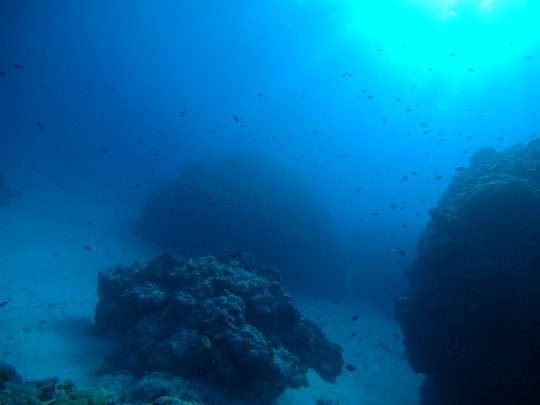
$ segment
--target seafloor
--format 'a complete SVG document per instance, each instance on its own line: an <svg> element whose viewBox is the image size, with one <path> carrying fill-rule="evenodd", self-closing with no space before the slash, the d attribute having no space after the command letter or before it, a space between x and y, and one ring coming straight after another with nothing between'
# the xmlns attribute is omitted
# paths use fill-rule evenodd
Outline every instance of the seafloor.
<svg viewBox="0 0 540 405"><path fill-rule="evenodd" d="M67 180L53 185L44 177L23 178L10 177L25 191L0 210L0 261L1 265L0 300L5 303L0 309L0 361L14 365L25 381L55 376L73 380L81 387L94 387L95 372L111 349L110 343L94 336L92 331L94 311L97 300L97 273L122 263L128 265L136 261L147 262L163 250L137 236L128 224L139 215L136 209L126 210L125 202L86 187L84 193L80 192L82 184ZM300 312L317 322L329 339L342 347L345 363L356 366L354 371L343 370L334 383L326 382L311 369L307 375L309 386L286 389L274 404L315 404L320 398L342 404L417 404L419 387L423 377L414 373L408 366L401 340L392 335L401 333L399 324L375 308L355 298L338 304L312 298L293 296ZM359 319L353 323L350 317L358 313Z"/></svg>

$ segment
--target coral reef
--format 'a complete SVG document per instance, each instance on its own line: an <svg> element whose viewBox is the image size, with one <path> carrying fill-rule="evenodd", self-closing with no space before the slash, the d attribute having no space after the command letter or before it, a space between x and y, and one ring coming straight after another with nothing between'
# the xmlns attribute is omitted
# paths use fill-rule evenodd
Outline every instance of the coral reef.
<svg viewBox="0 0 540 405"><path fill-rule="evenodd" d="M100 389L79 389L73 381L67 380L61 382L55 377L34 381L24 382L13 366L0 362L0 404L5 405L33 404L62 405L66 404L73 405L120 405L120 401L114 393L110 393Z"/></svg>
<svg viewBox="0 0 540 405"><path fill-rule="evenodd" d="M206 397L209 399L208 404L222 404L226 403L225 398L219 393L214 393L210 384L203 382L196 384L180 377L174 376L169 373L164 373L154 372L141 377L136 377L132 374L122 373L104 374L97 377L94 385L116 393L124 403L132 405L160 404L164 405L168 404L175 405L205 405L193 392L204 392Z"/></svg>
<svg viewBox="0 0 540 405"><path fill-rule="evenodd" d="M101 388L79 388L76 383L71 380L59 381L57 377L53 377L39 380L24 382L13 366L0 362L0 405L37 405L41 404L48 405L119 405L123 404L166 405L205 405L198 398L183 391L185 384L177 378L171 378L157 374L150 375L142 378L135 378L129 375L121 375L118 384L112 383L112 378L104 377L97 380L99 386L107 386L107 389ZM125 402L121 402L118 395L110 390L111 384L116 388Z"/></svg>
<svg viewBox="0 0 540 405"><path fill-rule="evenodd" d="M311 367L326 381L333 381L342 372L343 360L340 347L328 340L317 325L300 314L282 283L280 274L276 268L268 266L258 267L251 254L237 250L229 250L217 259L211 256L181 261L170 252L166 252L152 260L146 267L136 263L129 267L120 266L98 274L98 301L95 312L95 332L116 340L118 345L105 361L103 372L129 372L141 376L157 371L195 380L209 381L223 392L225 396L259 404L271 403L286 386L297 387L307 384L306 376L307 368Z"/></svg>
<svg viewBox="0 0 540 405"><path fill-rule="evenodd" d="M334 230L329 209L321 203L310 181L268 159L257 156L235 154L219 159L207 160L182 168L176 180L158 187L150 192L142 208L138 228L142 235L158 243L162 248L173 251L181 257L198 257L233 248L253 252L260 264L270 264L279 268L287 285L291 290L339 301L343 295L346 277L339 241ZM307 276L311 282L305 283Z"/></svg>
<svg viewBox="0 0 540 405"><path fill-rule="evenodd" d="M492 148L483 148L471 157L471 166L457 173L434 209L430 210L431 219L418 242L418 256L405 273L411 282L412 291L396 299L396 318L401 322L409 363L414 371L427 374L421 391L422 404L525 404L540 403L540 275L540 139L525 145L520 144L498 153Z"/></svg>

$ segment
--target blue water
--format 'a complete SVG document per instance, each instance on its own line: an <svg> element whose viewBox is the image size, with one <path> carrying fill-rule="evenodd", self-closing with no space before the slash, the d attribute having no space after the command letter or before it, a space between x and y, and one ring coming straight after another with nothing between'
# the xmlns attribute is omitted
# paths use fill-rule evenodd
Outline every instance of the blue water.
<svg viewBox="0 0 540 405"><path fill-rule="evenodd" d="M539 6L527 1L442 2L400 1L363 2L362 1L240 1L218 2L182 1L141 2L5 1L0 4L0 171L14 189L19 178L37 176L49 179L52 188L68 176L82 193L114 193L131 210L137 210L154 187L172 179L186 165L239 152L263 156L309 180L332 217L333 225L346 253L351 295L363 292L390 310L393 296L408 288L402 270L414 258L416 238L429 219L428 212L459 167L468 165L469 156L480 147L492 146L499 150L534 138L539 129L537 103L540 86L540 30L535 22L540 13Z"/></svg>

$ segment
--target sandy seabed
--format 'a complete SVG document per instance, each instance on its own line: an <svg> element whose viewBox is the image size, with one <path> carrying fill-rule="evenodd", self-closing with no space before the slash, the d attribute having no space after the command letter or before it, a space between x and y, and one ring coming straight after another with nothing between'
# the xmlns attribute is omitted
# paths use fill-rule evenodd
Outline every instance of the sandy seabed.
<svg viewBox="0 0 540 405"><path fill-rule="evenodd" d="M136 260L145 263L161 252L160 248L137 236L132 225L138 214L137 209L114 197L106 196L87 188L81 193L80 184L67 180L53 185L33 179L21 181L21 196L0 209L0 302L7 302L0 310L0 359L16 368L25 381L55 376L76 381L82 387L92 387L95 371L110 349L109 344L92 335L93 313L97 298L97 272L121 264L130 265ZM338 304L312 298L294 297L299 309L319 324L330 339L342 346L345 363L357 367L354 371L344 370L334 384L327 383L311 370L308 375L309 387L285 390L275 404L315 404L319 398L337 401L342 405L419 404L418 389L424 379L409 368L401 341L392 334L402 335L399 324L373 309L348 302ZM360 318L352 323L351 314L358 314Z"/></svg>

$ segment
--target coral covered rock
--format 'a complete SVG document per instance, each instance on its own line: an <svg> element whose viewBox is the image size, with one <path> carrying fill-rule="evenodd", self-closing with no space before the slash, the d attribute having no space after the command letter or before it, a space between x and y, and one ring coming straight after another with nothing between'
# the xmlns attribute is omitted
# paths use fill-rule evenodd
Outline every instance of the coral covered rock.
<svg viewBox="0 0 540 405"><path fill-rule="evenodd" d="M407 272L413 291L396 299L396 316L402 325L409 363L414 371L427 374L420 396L423 404L525 404L540 403L540 264L540 140L534 140L526 146L520 144L498 153L491 148L484 148L471 157L471 166L459 172L430 214L432 218L418 242L418 256Z"/></svg>
<svg viewBox="0 0 540 405"><path fill-rule="evenodd" d="M287 386L296 387L307 384L306 376L307 368L311 367L327 381L333 381L341 372L343 361L340 347L328 340L316 324L302 316L296 308L291 297L282 284L279 272L273 267L257 267L251 254L232 249L217 259L211 256L179 261L170 251L158 256L145 267L137 263L129 267L119 266L98 275L98 300L95 312L95 329L97 333L117 340L119 344L106 360L108 370L126 370L139 375L159 371L190 378L206 380L221 388L226 396L260 404L269 403Z"/></svg>
<svg viewBox="0 0 540 405"><path fill-rule="evenodd" d="M71 380L59 381L57 377L53 377L44 379L24 382L15 369L15 368L0 361L0 404L5 405L45 404L50 405L120 405L120 402L116 394L100 389L79 389L75 383Z"/></svg>

